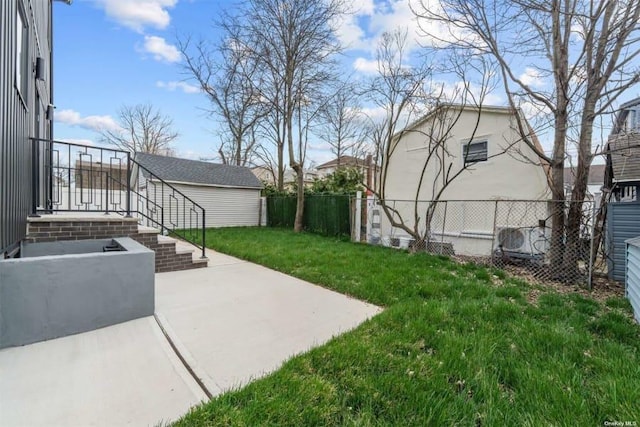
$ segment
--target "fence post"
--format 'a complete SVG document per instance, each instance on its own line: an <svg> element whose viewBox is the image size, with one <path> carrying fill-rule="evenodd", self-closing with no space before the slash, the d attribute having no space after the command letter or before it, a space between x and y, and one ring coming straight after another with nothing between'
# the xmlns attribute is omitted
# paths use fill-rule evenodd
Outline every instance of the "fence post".
<svg viewBox="0 0 640 427"><path fill-rule="evenodd" d="M366 236L365 236L367 243L371 243L372 237L372 221L371 214L370 216L373 206L374 200L374 196L370 194L368 195L367 196L367 209L366 213L367 217L366 228Z"/></svg>
<svg viewBox="0 0 640 427"><path fill-rule="evenodd" d="M355 208L355 214L354 229L355 227L354 240L359 243L361 239L361 225L362 203L362 192L357 190L355 202L356 203Z"/></svg>
<svg viewBox="0 0 640 427"><path fill-rule="evenodd" d="M589 290L592 290L593 273L594 247L594 241L596 225L595 226L596 216L596 208L595 197L592 203L590 239L589 265L588 268L588 281L587 285Z"/></svg>

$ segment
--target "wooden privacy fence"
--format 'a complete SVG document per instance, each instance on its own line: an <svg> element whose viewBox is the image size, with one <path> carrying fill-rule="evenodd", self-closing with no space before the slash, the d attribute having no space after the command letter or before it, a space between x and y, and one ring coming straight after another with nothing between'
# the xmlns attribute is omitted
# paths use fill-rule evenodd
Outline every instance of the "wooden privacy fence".
<svg viewBox="0 0 640 427"><path fill-rule="evenodd" d="M350 218L351 207L350 203L352 196L348 195L306 195L304 208L303 225L306 231L327 236L350 235L351 231ZM296 196L268 196L267 201L267 226L272 227L293 227L296 213Z"/></svg>

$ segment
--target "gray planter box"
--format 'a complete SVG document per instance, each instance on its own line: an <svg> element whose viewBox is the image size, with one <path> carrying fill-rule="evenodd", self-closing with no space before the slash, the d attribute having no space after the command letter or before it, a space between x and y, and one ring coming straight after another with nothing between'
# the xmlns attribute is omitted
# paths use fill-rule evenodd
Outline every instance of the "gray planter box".
<svg viewBox="0 0 640 427"><path fill-rule="evenodd" d="M88 331L154 314L154 279L155 253L128 237L113 239L35 243L24 245L21 258L0 261L0 348L22 345ZM103 252L103 247L115 241L124 251Z"/></svg>

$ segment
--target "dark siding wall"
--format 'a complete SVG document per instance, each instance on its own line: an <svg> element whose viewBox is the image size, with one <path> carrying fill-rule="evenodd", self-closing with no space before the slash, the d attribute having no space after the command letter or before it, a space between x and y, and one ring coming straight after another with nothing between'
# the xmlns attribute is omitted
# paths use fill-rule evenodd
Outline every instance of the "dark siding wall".
<svg viewBox="0 0 640 427"><path fill-rule="evenodd" d="M51 103L51 51L50 34L51 0L1 0L0 5L0 256L26 236L26 218L30 211L31 199L31 143L28 138L38 135L42 138L49 138L49 124L44 113L47 105ZM28 27L28 66L26 94L21 95L15 85L16 57L16 19L19 5L22 5ZM45 62L45 81L37 81L32 69L37 57L42 57ZM34 123L37 109L41 112L39 124ZM41 104L36 106L37 92Z"/></svg>
<svg viewBox="0 0 640 427"><path fill-rule="evenodd" d="M640 236L640 202L623 202L619 203L609 203L607 210L607 234L609 253L608 266L609 276L617 281L624 282L625 278L625 270L626 240Z"/></svg>

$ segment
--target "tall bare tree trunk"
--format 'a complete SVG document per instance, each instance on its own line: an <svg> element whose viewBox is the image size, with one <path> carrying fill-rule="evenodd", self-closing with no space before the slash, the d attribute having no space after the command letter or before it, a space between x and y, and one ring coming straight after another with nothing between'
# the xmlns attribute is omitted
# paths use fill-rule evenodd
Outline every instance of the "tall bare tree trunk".
<svg viewBox="0 0 640 427"><path fill-rule="evenodd" d="M297 187L298 185L296 208L296 212L294 224L294 231L299 232L303 231L304 202L304 175L303 171L301 167L297 166L296 169Z"/></svg>
<svg viewBox="0 0 640 427"><path fill-rule="evenodd" d="M564 168L565 148L564 141L566 137L566 116L556 115L556 126L554 138L554 148L552 157L551 172L551 191L552 195L551 210L551 229L552 231L550 249L550 261L553 272L560 272L563 261L564 247L565 217L565 209L564 202L565 198L564 179Z"/></svg>
<svg viewBox="0 0 640 427"><path fill-rule="evenodd" d="M284 190L284 148L281 143L277 148L277 160L278 158L277 165L277 185L278 191L283 192Z"/></svg>
<svg viewBox="0 0 640 427"><path fill-rule="evenodd" d="M593 131L594 112L596 107L596 100L591 96L586 99L581 122L581 130L578 148L579 146L576 174L571 196L571 202L569 208L566 229L566 244L563 271L568 281L573 281L579 278L578 262L583 254L580 237L583 213L583 205L587 193L589 172L592 159L591 147L591 143Z"/></svg>

